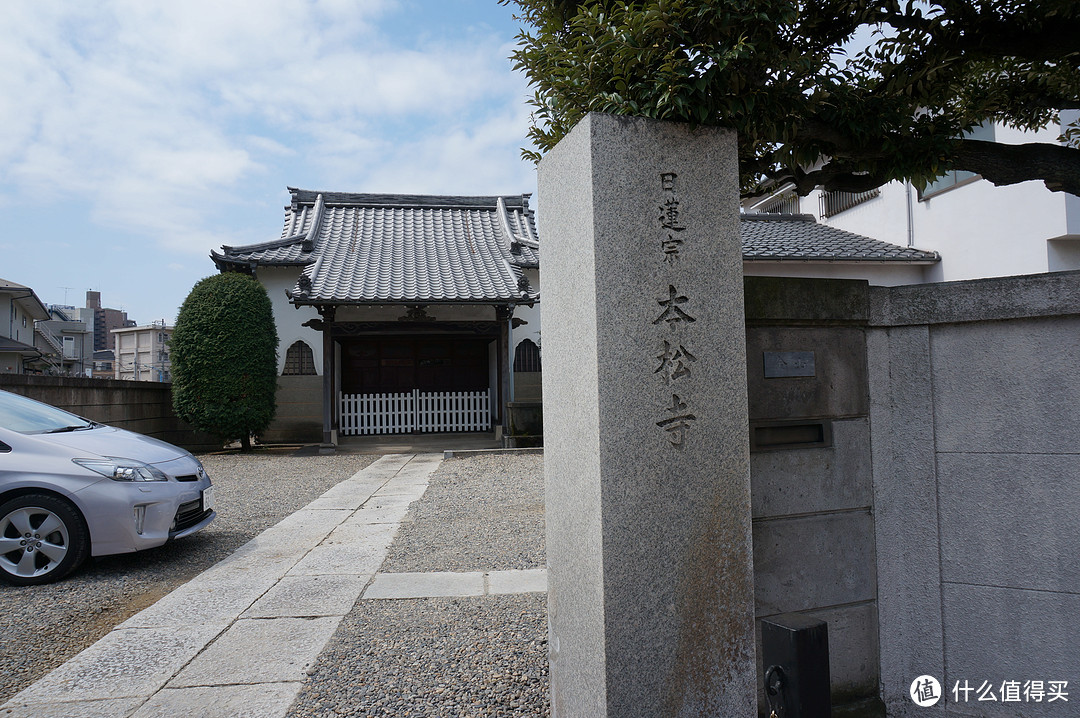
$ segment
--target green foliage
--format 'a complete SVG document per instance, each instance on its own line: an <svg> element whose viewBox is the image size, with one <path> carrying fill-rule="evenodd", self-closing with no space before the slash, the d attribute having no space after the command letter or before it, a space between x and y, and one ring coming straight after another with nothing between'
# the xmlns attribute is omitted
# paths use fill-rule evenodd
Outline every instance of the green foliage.
<svg viewBox="0 0 1080 718"><path fill-rule="evenodd" d="M170 345L173 381L173 405L178 416L199 429L217 435L224 441L240 439L248 449L248 437L265 429L274 418L278 339L269 297L260 283L250 276L230 272L205 278L194 286L180 309Z"/></svg>
<svg viewBox="0 0 1080 718"><path fill-rule="evenodd" d="M919 188L947 169L967 169L1001 184L1041 178L1050 188L1079 192L1080 149L1049 145L1007 155L962 136L987 120L1020 129L1041 129L1056 118L1059 110L1080 108L1080 4L1069 0L1020 1L944 0L921 2L838 0L500 0L518 6L518 18L526 25L512 58L533 83L534 122L529 136L540 152L524 152L534 160L551 148L589 111L623 114L734 128L739 135L743 193L756 194L789 181L804 195L816 186L862 192L895 179L911 179ZM844 49L858 31L873 32L873 44L849 56Z"/></svg>

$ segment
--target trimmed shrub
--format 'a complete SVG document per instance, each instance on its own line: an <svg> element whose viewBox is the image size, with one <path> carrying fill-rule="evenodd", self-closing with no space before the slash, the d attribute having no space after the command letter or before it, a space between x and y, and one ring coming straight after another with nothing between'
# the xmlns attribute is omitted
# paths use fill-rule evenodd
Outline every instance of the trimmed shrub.
<svg viewBox="0 0 1080 718"><path fill-rule="evenodd" d="M244 451L250 450L250 436L264 430L271 422L276 411L277 335L270 299L262 285L251 276L230 272L205 278L194 286L180 309L170 344L173 382L173 406L178 416L198 429L217 435L225 442L240 439Z"/></svg>

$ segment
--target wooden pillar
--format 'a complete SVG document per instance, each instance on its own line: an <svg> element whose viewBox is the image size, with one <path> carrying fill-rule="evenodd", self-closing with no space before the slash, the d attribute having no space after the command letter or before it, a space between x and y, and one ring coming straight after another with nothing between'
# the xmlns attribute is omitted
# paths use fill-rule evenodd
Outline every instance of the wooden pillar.
<svg viewBox="0 0 1080 718"><path fill-rule="evenodd" d="M335 347L332 335L332 327L336 312L336 306L318 307L319 312L322 317L321 327L323 335L323 445L337 445L337 415L336 406L337 400Z"/></svg>
<svg viewBox="0 0 1080 718"><path fill-rule="evenodd" d="M511 401L510 384L510 374L512 367L509 361L510 333L508 328L513 309L509 306L496 306L496 318L499 323L499 342L498 353L499 380L498 403L504 437L509 433L509 414L507 403Z"/></svg>

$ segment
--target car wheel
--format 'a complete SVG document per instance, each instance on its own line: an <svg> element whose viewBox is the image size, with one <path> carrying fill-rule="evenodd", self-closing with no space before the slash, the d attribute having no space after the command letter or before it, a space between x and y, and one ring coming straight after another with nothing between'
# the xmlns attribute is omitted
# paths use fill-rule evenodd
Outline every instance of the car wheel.
<svg viewBox="0 0 1080 718"><path fill-rule="evenodd" d="M59 497L43 494L26 494L0 504L0 579L16 585L35 585L59 580L76 568L86 559L89 547L89 534L81 515L73 505Z"/></svg>

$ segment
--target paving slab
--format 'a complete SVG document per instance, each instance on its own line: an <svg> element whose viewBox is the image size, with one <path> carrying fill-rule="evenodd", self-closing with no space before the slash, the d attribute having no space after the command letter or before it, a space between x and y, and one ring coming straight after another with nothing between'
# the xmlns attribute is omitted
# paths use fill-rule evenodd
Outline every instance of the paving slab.
<svg viewBox="0 0 1080 718"><path fill-rule="evenodd" d="M396 473L413 459L415 455L414 453L390 453L384 455L367 467L369 469L373 467L375 470L363 475L370 479L381 476L387 479L392 478ZM363 472L357 472L357 476Z"/></svg>
<svg viewBox="0 0 1080 718"><path fill-rule="evenodd" d="M400 506L382 507L362 508L353 513L342 525L357 524L371 524L400 523L405 520L409 513L409 505L398 505Z"/></svg>
<svg viewBox="0 0 1080 718"><path fill-rule="evenodd" d="M480 572L428 572L426 573L381 573L376 575L372 583L364 593L363 599L395 599L470 596L484 596L484 574Z"/></svg>
<svg viewBox="0 0 1080 718"><path fill-rule="evenodd" d="M421 497L426 492L427 484L421 485L390 488L386 487L377 492L364 504L362 508L384 508L409 504Z"/></svg>
<svg viewBox="0 0 1080 718"><path fill-rule="evenodd" d="M22 704L65 702L127 697L148 697L161 688L195 655L218 635L221 629L211 626L187 626L137 629L116 629L17 695L13 701Z"/></svg>
<svg viewBox="0 0 1080 718"><path fill-rule="evenodd" d="M487 593L493 595L530 593L535 592L547 592L547 569L531 569L529 570L514 570L492 571L487 574Z"/></svg>
<svg viewBox="0 0 1080 718"><path fill-rule="evenodd" d="M176 716L190 716L200 718L262 718L285 715L300 689L301 682L285 682L281 683L217 687L167 688L159 692L135 713L131 718L172 718Z"/></svg>
<svg viewBox="0 0 1080 718"><path fill-rule="evenodd" d="M343 616L349 613L357 599L371 579L371 575L325 575L321 576L285 576L269 591L242 614L241 618Z"/></svg>
<svg viewBox="0 0 1080 718"><path fill-rule="evenodd" d="M296 542L318 542L350 515L358 507L348 507L336 509L313 509L310 505L287 517L262 533L239 550L242 551L248 546L269 550L274 542L291 549Z"/></svg>
<svg viewBox="0 0 1080 718"><path fill-rule="evenodd" d="M329 509L342 509L355 510L365 503L375 492L382 488L386 481L381 478L377 480L365 481L345 480L309 504L307 508L320 510Z"/></svg>
<svg viewBox="0 0 1080 718"><path fill-rule="evenodd" d="M335 574L352 575L375 574L385 559L386 553L398 528L397 524L355 525L337 527L322 543L312 548L295 566L288 571L288 575L326 575Z"/></svg>
<svg viewBox="0 0 1080 718"><path fill-rule="evenodd" d="M234 620L274 586L281 574L262 571L250 575L246 572L239 572L222 577L218 580L194 581L179 587L152 605L123 622L117 628L132 628L179 627L193 625L216 625L222 631Z"/></svg>
<svg viewBox="0 0 1080 718"><path fill-rule="evenodd" d="M115 718L128 715L142 704L146 698L141 697L84 701L60 702L45 704L17 704L9 703L0 709L0 717L5 718Z"/></svg>
<svg viewBox="0 0 1080 718"><path fill-rule="evenodd" d="M308 618L239 619L167 684L170 688L204 686L301 681L340 622L340 617Z"/></svg>

